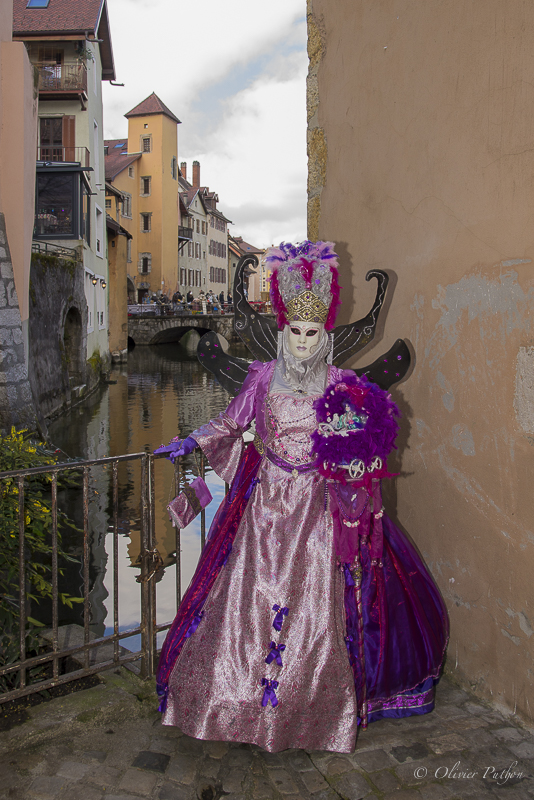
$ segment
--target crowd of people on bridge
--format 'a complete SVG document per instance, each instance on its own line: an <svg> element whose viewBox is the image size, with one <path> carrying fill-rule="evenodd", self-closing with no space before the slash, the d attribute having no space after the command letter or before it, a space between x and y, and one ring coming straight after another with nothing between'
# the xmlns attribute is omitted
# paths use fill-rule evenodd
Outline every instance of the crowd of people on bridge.
<svg viewBox="0 0 534 800"><path fill-rule="evenodd" d="M155 305L159 309L161 313L177 313L193 311L203 311L206 313L227 313L233 311L233 299L229 290L226 294L222 289L218 295L210 288L206 293L202 289L196 296L190 288L184 296L178 288L171 298L165 293L159 295L155 294L151 295L147 294L143 301L143 305Z"/></svg>

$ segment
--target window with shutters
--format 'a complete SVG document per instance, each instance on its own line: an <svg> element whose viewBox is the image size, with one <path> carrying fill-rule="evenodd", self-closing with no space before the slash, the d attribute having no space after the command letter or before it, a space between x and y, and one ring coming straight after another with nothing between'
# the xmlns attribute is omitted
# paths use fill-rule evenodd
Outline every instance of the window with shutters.
<svg viewBox="0 0 534 800"><path fill-rule="evenodd" d="M70 115L66 115L59 117L41 117L39 120L39 136L38 161L65 162L75 162L80 159L76 159L75 140L75 117Z"/></svg>

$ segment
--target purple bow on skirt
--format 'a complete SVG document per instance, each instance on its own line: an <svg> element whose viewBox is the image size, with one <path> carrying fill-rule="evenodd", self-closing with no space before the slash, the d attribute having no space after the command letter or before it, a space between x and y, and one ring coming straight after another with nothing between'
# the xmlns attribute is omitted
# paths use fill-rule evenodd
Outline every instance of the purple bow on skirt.
<svg viewBox="0 0 534 800"><path fill-rule="evenodd" d="M265 660L265 664L270 664L274 659L276 662L281 668L283 666L281 654L286 648L285 644L281 644L277 645L275 642L271 641L270 646L270 652Z"/></svg>
<svg viewBox="0 0 534 800"><path fill-rule="evenodd" d="M279 632L280 632L284 621L284 616L287 616L289 611L288 607L281 608L277 603L271 608L277 612L273 622L273 628Z"/></svg>
<svg viewBox="0 0 534 800"><path fill-rule="evenodd" d="M188 638L193 635L198 627L203 616L203 612L199 612L201 613L195 615L191 624L185 635L187 639Z"/></svg>
<svg viewBox="0 0 534 800"><path fill-rule="evenodd" d="M273 707L276 707L278 703L278 700L275 693L275 689L278 688L278 682L275 680L269 680L264 677L262 681L261 685L265 687L261 703L262 707L266 707L270 700Z"/></svg>

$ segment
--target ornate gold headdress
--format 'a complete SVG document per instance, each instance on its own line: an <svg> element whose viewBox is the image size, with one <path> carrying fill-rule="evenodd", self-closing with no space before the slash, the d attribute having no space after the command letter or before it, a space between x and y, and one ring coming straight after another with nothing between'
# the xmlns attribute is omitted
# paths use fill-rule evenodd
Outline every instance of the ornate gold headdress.
<svg viewBox="0 0 534 800"><path fill-rule="evenodd" d="M305 290L288 302L286 306L287 318L289 322L298 320L308 322L326 323L329 309L311 290Z"/></svg>
<svg viewBox="0 0 534 800"><path fill-rule="evenodd" d="M323 323L326 330L332 330L339 303L338 264L333 242L305 242L295 245L283 243L277 248L270 248L265 262L273 267L270 292L273 307L278 317L279 328L295 320Z"/></svg>

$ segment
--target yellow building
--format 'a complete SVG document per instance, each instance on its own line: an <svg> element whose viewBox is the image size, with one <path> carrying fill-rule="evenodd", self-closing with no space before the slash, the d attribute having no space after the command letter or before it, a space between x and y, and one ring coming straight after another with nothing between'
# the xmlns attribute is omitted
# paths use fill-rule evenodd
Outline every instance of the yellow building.
<svg viewBox="0 0 534 800"><path fill-rule="evenodd" d="M142 302L143 298L158 293L173 294L178 285L178 254L180 219L177 150L177 126L181 122L154 93L125 115L128 120L128 139L106 140L106 180L124 195L120 223L132 236L128 254L128 273L130 293L134 293L137 302Z"/></svg>

